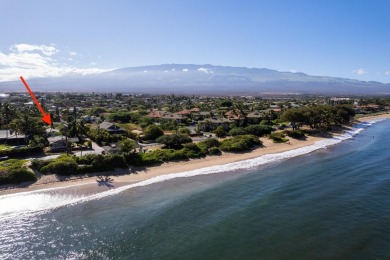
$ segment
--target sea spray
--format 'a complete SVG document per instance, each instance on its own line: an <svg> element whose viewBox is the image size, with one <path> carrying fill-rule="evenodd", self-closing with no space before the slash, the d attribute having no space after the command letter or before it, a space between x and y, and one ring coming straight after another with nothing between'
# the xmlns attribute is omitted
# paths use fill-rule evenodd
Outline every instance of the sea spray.
<svg viewBox="0 0 390 260"><path fill-rule="evenodd" d="M268 154L255 158L222 165L217 165L179 173L170 174L157 176L137 183L124 186L114 189L91 195L86 196L78 195L60 194L54 191L67 188L65 187L47 189L0 196L0 219L9 218L15 216L22 216L41 213L55 208L73 205L82 202L103 198L107 196L112 196L132 188L146 186L152 184L174 179L179 178L192 177L200 175L206 175L233 171L241 169L249 169L271 163L307 154L320 149L337 144L345 140L349 139L358 134L366 128L371 126L376 123L384 120L378 120L360 123L350 130L339 136L318 141L311 145L296 149L274 154Z"/></svg>

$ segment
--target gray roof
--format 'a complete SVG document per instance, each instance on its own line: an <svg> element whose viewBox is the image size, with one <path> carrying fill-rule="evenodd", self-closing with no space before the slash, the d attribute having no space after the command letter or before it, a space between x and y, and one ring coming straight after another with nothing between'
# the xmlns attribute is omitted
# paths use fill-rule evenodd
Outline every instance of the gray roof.
<svg viewBox="0 0 390 260"><path fill-rule="evenodd" d="M21 134L16 135L14 131L8 130L0 130L0 139L6 139L6 138L10 139L14 139L19 138L17 139L25 138L25 135Z"/></svg>
<svg viewBox="0 0 390 260"><path fill-rule="evenodd" d="M67 137L60 135L62 136L56 136L47 138L49 142L49 143L53 143L61 141L65 141L65 138Z"/></svg>
<svg viewBox="0 0 390 260"><path fill-rule="evenodd" d="M124 131L122 130L125 130L120 127L112 123L104 121L105 122L103 122L98 126L102 129L109 130L120 130Z"/></svg>

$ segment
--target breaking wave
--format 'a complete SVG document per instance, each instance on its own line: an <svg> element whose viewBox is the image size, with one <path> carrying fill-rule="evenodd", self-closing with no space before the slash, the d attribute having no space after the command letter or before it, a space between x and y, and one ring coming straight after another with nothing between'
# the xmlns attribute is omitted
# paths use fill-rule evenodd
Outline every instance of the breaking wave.
<svg viewBox="0 0 390 260"><path fill-rule="evenodd" d="M0 196L0 219L8 218L16 216L23 216L47 211L56 208L75 204L86 201L98 199L118 194L126 190L136 187L146 186L152 184L174 179L179 178L193 177L193 176L214 174L243 169L249 169L270 163L276 162L310 153L314 151L334 145L351 138L372 125L383 120L377 120L373 121L365 122L356 125L350 130L339 136L318 141L311 145L279 153L272 154L268 154L255 158L222 165L217 165L179 173L163 175L151 178L137 183L124 186L95 194L91 195L76 195L69 193L57 192L67 188L65 187L47 189Z"/></svg>

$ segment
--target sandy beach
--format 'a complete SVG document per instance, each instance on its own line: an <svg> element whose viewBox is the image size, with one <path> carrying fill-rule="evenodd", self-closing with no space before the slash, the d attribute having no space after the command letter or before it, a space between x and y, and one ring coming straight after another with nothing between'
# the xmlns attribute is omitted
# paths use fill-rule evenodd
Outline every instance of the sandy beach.
<svg viewBox="0 0 390 260"><path fill-rule="evenodd" d="M32 184L23 184L16 186L6 186L0 187L0 195L10 194L20 192L62 187L70 187L69 191L74 191L86 193L94 193L138 182L158 176L182 172L213 166L221 165L255 158L267 154L272 154L279 153L311 145L318 141L325 139L324 137L314 137L310 136L303 140L297 140L289 137L289 143L282 143L274 144L271 140L264 138L260 138L264 146L247 153L234 154L232 153L224 153L219 156L209 156L199 159L192 159L187 161L173 162L165 163L159 166L149 167L142 169L131 167L128 169L122 169L111 172L105 172L96 174L92 176L75 176L67 179L52 175L40 175L38 181ZM390 118L390 114L382 114L373 116L359 118L356 122L368 121L386 118Z"/></svg>

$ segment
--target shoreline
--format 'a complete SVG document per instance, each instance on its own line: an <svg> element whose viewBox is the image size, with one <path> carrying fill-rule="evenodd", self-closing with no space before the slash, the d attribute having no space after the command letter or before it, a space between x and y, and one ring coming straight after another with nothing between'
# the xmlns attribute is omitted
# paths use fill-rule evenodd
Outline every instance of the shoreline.
<svg viewBox="0 0 390 260"><path fill-rule="evenodd" d="M90 176L76 176L69 179L65 179L54 175L42 175L34 184L23 184L16 186L12 186L0 187L0 196L10 194L55 188L66 188L75 191L85 193L97 193L146 180L154 177L189 171L212 166L218 167L227 164L255 158L268 154L276 154L312 145L318 141L328 139L325 137L317 137L309 136L304 140L300 140L289 138L290 143L274 143L270 140L265 138L260 138L264 146L245 153L224 153L219 156L208 156L204 158L196 159L191 159L187 161L168 162L158 166L154 166L140 169L141 168L132 167L128 169L121 169L114 171L91 174ZM390 118L390 114L385 114L363 117L355 120L354 124L374 120ZM99 176L103 176L103 179L99 179ZM108 179L104 180L107 175Z"/></svg>

